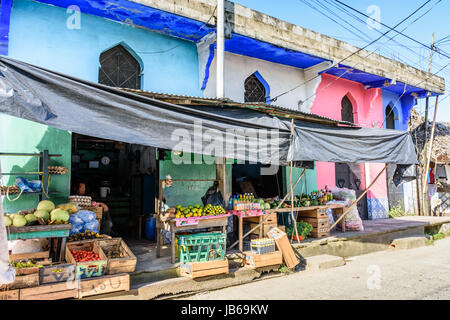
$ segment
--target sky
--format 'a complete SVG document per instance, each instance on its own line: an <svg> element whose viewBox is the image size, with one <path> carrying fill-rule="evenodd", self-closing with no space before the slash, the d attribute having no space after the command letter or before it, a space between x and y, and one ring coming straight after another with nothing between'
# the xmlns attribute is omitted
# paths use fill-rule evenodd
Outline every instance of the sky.
<svg viewBox="0 0 450 320"><path fill-rule="evenodd" d="M280 19L350 43L358 47L364 47L389 29L381 25L379 29L370 29L367 23L367 18L342 6L334 0L235 0L234 2ZM339 0L342 2L370 16L379 17L380 22L392 28L425 3L424 7L395 29L426 45L430 46L433 32L439 49L450 55L450 0L425 0ZM430 50L425 47L394 32L390 31L387 35L366 49L397 60L422 70L428 71ZM436 74L446 79L446 93L438 98L443 102L438 104L437 121L450 122L450 65ZM450 58L435 52L433 56L431 72L435 73L450 62ZM425 99L419 99L416 108L423 116L425 112ZM435 105L435 97L429 99L429 116L432 121ZM360 21L334 6L340 6L346 10L364 21ZM340 23L340 25L309 6L314 7ZM343 17L346 22L338 20ZM393 40L388 39L396 34ZM444 41L438 41L448 36Z"/></svg>

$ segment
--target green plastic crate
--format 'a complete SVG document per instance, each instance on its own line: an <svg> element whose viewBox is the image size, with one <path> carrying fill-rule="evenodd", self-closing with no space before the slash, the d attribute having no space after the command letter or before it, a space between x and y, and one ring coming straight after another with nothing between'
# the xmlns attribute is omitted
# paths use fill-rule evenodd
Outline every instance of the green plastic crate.
<svg viewBox="0 0 450 320"><path fill-rule="evenodd" d="M226 247L226 234L220 233L198 233L200 234L181 235L177 236L177 240L179 251L180 263L193 262L201 262L206 261L221 260L225 259Z"/></svg>

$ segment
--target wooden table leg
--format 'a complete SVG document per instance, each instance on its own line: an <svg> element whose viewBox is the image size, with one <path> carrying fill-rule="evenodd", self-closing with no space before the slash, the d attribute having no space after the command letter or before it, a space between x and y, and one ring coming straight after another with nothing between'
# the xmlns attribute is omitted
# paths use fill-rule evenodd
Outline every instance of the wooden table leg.
<svg viewBox="0 0 450 320"><path fill-rule="evenodd" d="M263 219L263 216L259 216L259 225L260 223L259 232L259 237L260 239L263 238L263 230L264 228L262 224L261 223Z"/></svg>
<svg viewBox="0 0 450 320"><path fill-rule="evenodd" d="M176 260L175 255L175 235L176 231L172 228L171 229L171 263L174 264L175 264Z"/></svg>
<svg viewBox="0 0 450 320"><path fill-rule="evenodd" d="M243 220L242 216L239 216L239 247L239 251L242 252L243 252Z"/></svg>
<svg viewBox="0 0 450 320"><path fill-rule="evenodd" d="M157 240L156 249L156 257L159 258L160 256L161 239L161 230L160 228L156 228L156 242Z"/></svg>
<svg viewBox="0 0 450 320"><path fill-rule="evenodd" d="M62 263L65 257L66 242L67 238L66 237L62 237L61 240L61 246L59 252L59 262L61 262Z"/></svg>

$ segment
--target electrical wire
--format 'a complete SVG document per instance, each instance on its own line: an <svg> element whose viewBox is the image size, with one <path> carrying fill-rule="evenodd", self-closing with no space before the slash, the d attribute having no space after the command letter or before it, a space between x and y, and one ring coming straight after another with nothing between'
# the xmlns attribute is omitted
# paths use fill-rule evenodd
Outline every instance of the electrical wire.
<svg viewBox="0 0 450 320"><path fill-rule="evenodd" d="M340 64L354 55L360 52L371 45L379 40L393 30L391 29L390 29L374 40L369 43L363 47L350 54L336 63L335 63L330 67L323 71L324 72L325 72ZM270 101L275 101L280 97L290 92L319 77L322 74L318 74L318 75L313 77L289 90L282 93L271 99ZM428 0L424 3L405 18L403 20L396 24L395 28L397 27L407 20L432 0Z"/></svg>
<svg viewBox="0 0 450 320"><path fill-rule="evenodd" d="M374 19L366 14L350 6L339 0L333 0L348 8L362 15L379 23L385 27L390 29L391 30L396 32L412 41L440 54L448 58L450 58L450 54L446 53L445 51L439 50L430 46L427 45L409 36L395 29L398 26L391 27L379 21ZM435 3L435 6L442 1L443 0L438 0L438 1L439 2ZM426 4L430 1L428 1L424 4Z"/></svg>

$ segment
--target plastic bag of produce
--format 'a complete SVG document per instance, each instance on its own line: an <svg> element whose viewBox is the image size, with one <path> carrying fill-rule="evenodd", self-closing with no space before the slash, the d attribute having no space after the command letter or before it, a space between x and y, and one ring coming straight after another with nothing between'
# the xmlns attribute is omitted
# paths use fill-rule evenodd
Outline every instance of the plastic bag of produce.
<svg viewBox="0 0 450 320"><path fill-rule="evenodd" d="M78 212L77 213L71 214L69 217L69 218L68 222L73 225L80 225L84 224L84 221L79 217Z"/></svg>
<svg viewBox="0 0 450 320"><path fill-rule="evenodd" d="M356 199L356 195L354 190L343 188L334 188L331 190L334 199L338 199L342 201L331 201L326 204L336 203L343 204L349 207ZM351 211L346 214L344 218L346 230L357 231L363 231L364 229L363 225L362 220L359 215L359 213L356 204L351 210ZM336 227L341 228L340 222Z"/></svg>
<svg viewBox="0 0 450 320"><path fill-rule="evenodd" d="M86 210L81 210L77 212L78 216L83 222L88 223L96 220L96 215L94 212Z"/></svg>
<svg viewBox="0 0 450 320"><path fill-rule="evenodd" d="M78 233L83 232L82 230L84 229L84 225L82 224L76 224L78 225L73 225L72 229L70 230L69 235L77 234Z"/></svg>
<svg viewBox="0 0 450 320"><path fill-rule="evenodd" d="M336 187L331 190L332 196L333 194L333 199L339 200L350 201L355 201L356 199L356 195L355 190L344 188L338 188Z"/></svg>
<svg viewBox="0 0 450 320"><path fill-rule="evenodd" d="M96 220L89 222L84 225L84 231L81 232L89 231L97 232L99 232L99 222Z"/></svg>
<svg viewBox="0 0 450 320"><path fill-rule="evenodd" d="M222 195L219 189L219 185L217 181L215 181L213 185L207 190L205 194L201 199L205 207L208 203L214 206L218 206L219 205L223 207L225 206L224 200Z"/></svg>

